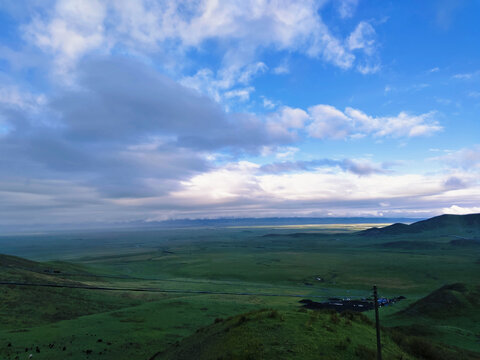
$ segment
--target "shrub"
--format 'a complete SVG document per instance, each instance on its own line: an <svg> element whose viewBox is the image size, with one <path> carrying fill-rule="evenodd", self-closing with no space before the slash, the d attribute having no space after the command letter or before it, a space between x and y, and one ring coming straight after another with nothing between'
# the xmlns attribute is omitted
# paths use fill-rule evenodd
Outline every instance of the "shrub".
<svg viewBox="0 0 480 360"><path fill-rule="evenodd" d="M279 318L280 316L279 312L276 310L272 310L269 314L269 318Z"/></svg>
<svg viewBox="0 0 480 360"><path fill-rule="evenodd" d="M426 340L416 337L412 337L408 343L408 347L409 351L412 355L420 357L427 360L448 360L453 358L430 342Z"/></svg>
<svg viewBox="0 0 480 360"><path fill-rule="evenodd" d="M450 352L440 348L429 341L423 338L416 336L408 336L403 333L407 328L400 328L389 332L391 337L393 341L407 352L413 356L428 360L453 360L457 358Z"/></svg>
<svg viewBox="0 0 480 360"><path fill-rule="evenodd" d="M341 341L335 345L335 348L338 350L342 350L342 351L347 349L348 345L347 341L341 340L343 341Z"/></svg>
<svg viewBox="0 0 480 360"><path fill-rule="evenodd" d="M352 311L344 311L339 315L342 317L349 320L354 320L356 318L357 314Z"/></svg>
<svg viewBox="0 0 480 360"><path fill-rule="evenodd" d="M359 358L357 359L366 360L375 360L376 358L376 351L373 350L369 348L362 344L359 344L355 349L355 355Z"/></svg>
<svg viewBox="0 0 480 360"><path fill-rule="evenodd" d="M334 324L338 324L340 323L340 319L337 313L332 313L330 317L330 321Z"/></svg>
<svg viewBox="0 0 480 360"><path fill-rule="evenodd" d="M284 321L284 315L280 313L280 312L276 310L273 310L269 313L268 317L274 319L278 319L282 321Z"/></svg>
<svg viewBox="0 0 480 360"><path fill-rule="evenodd" d="M324 328L328 331L331 332L335 332L335 329L327 325L324 325L323 328Z"/></svg>
<svg viewBox="0 0 480 360"><path fill-rule="evenodd" d="M249 319L244 315L240 316L240 317L237 323L239 325L244 323Z"/></svg>
<svg viewBox="0 0 480 360"><path fill-rule="evenodd" d="M305 323L305 327L308 329L306 330L313 331L313 325L311 320L309 320Z"/></svg>

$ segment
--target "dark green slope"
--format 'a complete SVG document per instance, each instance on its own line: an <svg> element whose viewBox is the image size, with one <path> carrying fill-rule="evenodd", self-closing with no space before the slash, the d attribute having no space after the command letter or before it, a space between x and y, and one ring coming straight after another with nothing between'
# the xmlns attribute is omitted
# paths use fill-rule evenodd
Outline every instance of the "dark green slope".
<svg viewBox="0 0 480 360"><path fill-rule="evenodd" d="M480 285L467 285L460 282L443 286L417 301L411 304L405 309L391 315L390 321L397 324L396 329L406 337L399 343L404 347L414 347L420 349L429 349L431 345L423 346L416 346L418 340L443 346L442 353L448 356L439 357L438 353L430 359L480 359Z"/></svg>
<svg viewBox="0 0 480 360"><path fill-rule="evenodd" d="M217 320L214 324L199 330L193 335L183 340L165 352L157 355L154 359L225 359L276 359L376 359L375 348L376 344L374 327L367 318L359 314L348 314L340 315L301 309L300 311L288 311L262 310L240 315L224 320ZM382 340L384 345L384 359L416 359L411 355L407 354L392 341L389 336L384 335Z"/></svg>
<svg viewBox="0 0 480 360"><path fill-rule="evenodd" d="M480 235L480 214L470 214L468 215L443 215L416 222L409 225L398 223L382 228L372 228L359 232L360 235L369 236L392 235L414 234L418 233L427 232L441 233L443 235L456 235L476 237L476 236Z"/></svg>
<svg viewBox="0 0 480 360"><path fill-rule="evenodd" d="M457 283L444 286L434 291L425 297L417 301L404 310L400 312L400 315L404 315L417 317L418 316L442 319L463 316L479 317L480 313L480 286L472 287L461 283Z"/></svg>
<svg viewBox="0 0 480 360"><path fill-rule="evenodd" d="M15 256L0 254L0 268L6 269L7 268L25 268L32 269L41 270L44 268L40 263Z"/></svg>
<svg viewBox="0 0 480 360"><path fill-rule="evenodd" d="M79 289L37 287L32 286L0 285L0 309L1 329L10 328L15 329L51 323L61 320L71 319L84 315L102 312L136 304L134 301L117 296L94 291L87 292ZM40 263L17 257L0 254L0 282L22 283L65 284L79 285L83 282L73 280L67 277L63 277L61 273L70 271L75 267L74 265L58 263Z"/></svg>

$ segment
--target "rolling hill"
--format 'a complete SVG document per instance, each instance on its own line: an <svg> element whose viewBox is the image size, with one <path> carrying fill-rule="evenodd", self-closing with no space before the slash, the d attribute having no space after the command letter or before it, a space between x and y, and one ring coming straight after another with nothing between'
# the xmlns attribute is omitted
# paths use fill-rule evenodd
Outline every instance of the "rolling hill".
<svg viewBox="0 0 480 360"><path fill-rule="evenodd" d="M425 297L415 302L401 312L402 315L413 316L421 316L441 319L459 316L478 316L480 304L480 286L468 286L462 283L456 283L444 286L434 291Z"/></svg>
<svg viewBox="0 0 480 360"><path fill-rule="evenodd" d="M376 359L375 329L368 319L361 314L346 313L339 315L332 313L302 310L296 311L281 311L264 309L232 317L224 320L219 318L211 325L200 329L194 334L177 343L165 352L157 355L155 359L255 359ZM384 347L383 351L385 359L415 359L416 357L408 354L392 341L390 337L385 334L382 340Z"/></svg>
<svg viewBox="0 0 480 360"><path fill-rule="evenodd" d="M15 329L51 323L62 320L71 319L84 315L108 311L135 304L135 302L127 299L115 298L101 292L86 292L78 289L35 287L26 287L11 285L1 285L0 290L0 316L3 328L11 328ZM0 254L0 281L5 282L82 285L80 281L75 281L67 277L62 276L63 273L72 272L73 268L77 273L83 270L75 265L64 263L41 263L14 256Z"/></svg>
<svg viewBox="0 0 480 360"><path fill-rule="evenodd" d="M447 214L416 222L409 225L401 223L397 223L381 228L376 227L358 232L358 234L365 236L399 235L410 234L414 234L426 232L444 235L453 235L469 237L476 237L480 235L480 214L458 215L451 215Z"/></svg>

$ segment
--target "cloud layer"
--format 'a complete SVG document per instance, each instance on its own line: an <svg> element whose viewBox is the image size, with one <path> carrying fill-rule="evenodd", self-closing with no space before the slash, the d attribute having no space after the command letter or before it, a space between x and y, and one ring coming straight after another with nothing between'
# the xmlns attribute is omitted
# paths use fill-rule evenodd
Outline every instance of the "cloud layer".
<svg viewBox="0 0 480 360"><path fill-rule="evenodd" d="M47 209L49 214L71 207L69 219L75 214L83 220L90 220L93 206L105 221L120 218L144 217L151 212L159 216L187 216L193 212L218 213L212 206L238 208L237 215L251 207L273 211L272 204L281 203L290 208L307 202L311 211L316 207L323 209L333 206L388 201L400 194L427 196L442 189L445 182L452 188L453 180L397 176L384 164L376 164L369 160L341 159L321 159L305 161L288 161L258 165L240 160L243 156L258 155L267 147L282 154L284 146L295 144L305 138L340 140L362 137L412 137L432 134L441 128L432 118L433 114L413 115L402 113L394 117L373 117L351 107L342 112L330 105L315 105L306 110L284 106L263 116L245 113L229 113L209 97L182 85L136 60L109 57L85 60L78 64L76 86L60 88L49 100L25 92L3 97L0 115L5 125L0 144L0 150L4 155L0 161L3 209L8 222L11 215ZM234 163L224 166L214 160L218 154ZM382 182L400 184L391 190L383 190ZM415 182L426 183L413 193L409 189ZM463 159L471 159L472 155L466 152L459 156ZM65 221L66 214L60 214L54 221Z"/></svg>
<svg viewBox="0 0 480 360"><path fill-rule="evenodd" d="M480 161L478 145L447 151L435 158L414 160L419 142L444 134L450 120L429 105L373 104L342 93L329 97L322 93L303 99L298 80L310 77L328 90L328 84L359 78L380 82L381 97L431 88L424 78L414 84L385 86L385 65L380 54L383 39L380 19L364 18L359 0L302 1L280 0L214 1L53 0L42 2L9 2L5 9L19 24L5 33L18 35L0 48L0 224L83 222L189 217L297 215L322 216L391 215L422 216L446 210L459 213L478 207ZM448 77L453 81L471 85L479 74L466 71ZM429 64L428 76L436 76L444 70ZM389 147L398 153L394 161L381 152ZM405 150L405 163L400 148L412 142L414 150ZM475 87L468 90L469 99L475 99ZM281 98L286 90L291 95Z"/></svg>

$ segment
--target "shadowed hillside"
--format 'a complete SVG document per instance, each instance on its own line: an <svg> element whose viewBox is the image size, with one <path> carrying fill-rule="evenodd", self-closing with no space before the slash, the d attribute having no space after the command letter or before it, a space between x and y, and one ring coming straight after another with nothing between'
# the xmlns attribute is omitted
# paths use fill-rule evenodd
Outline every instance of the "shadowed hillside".
<svg viewBox="0 0 480 360"><path fill-rule="evenodd" d="M426 232L432 232L444 235L455 235L476 236L480 234L480 214L470 214L468 215L443 215L420 221L408 225L400 223L393 224L382 228L378 228L374 227L370 229L364 230L359 232L360 235L369 236L394 235L412 234Z"/></svg>
<svg viewBox="0 0 480 360"><path fill-rule="evenodd" d="M465 315L469 316L473 316L478 313L478 309L480 306L480 287L469 287L462 283L456 283L454 284L446 285L434 291L425 297L417 301L404 310L400 312L402 315L415 316L424 316L434 318L445 318Z"/></svg>
<svg viewBox="0 0 480 360"><path fill-rule="evenodd" d="M79 316L111 310L134 304L130 299L114 298L100 292L87 292L76 289L33 287L24 287L12 285L0 286L0 317L3 328L18 328L51 323L56 321L75 318ZM62 273L74 270L81 271L78 266L65 263L40 263L18 257L0 254L0 281L6 282L81 285L81 282L62 277Z"/></svg>

